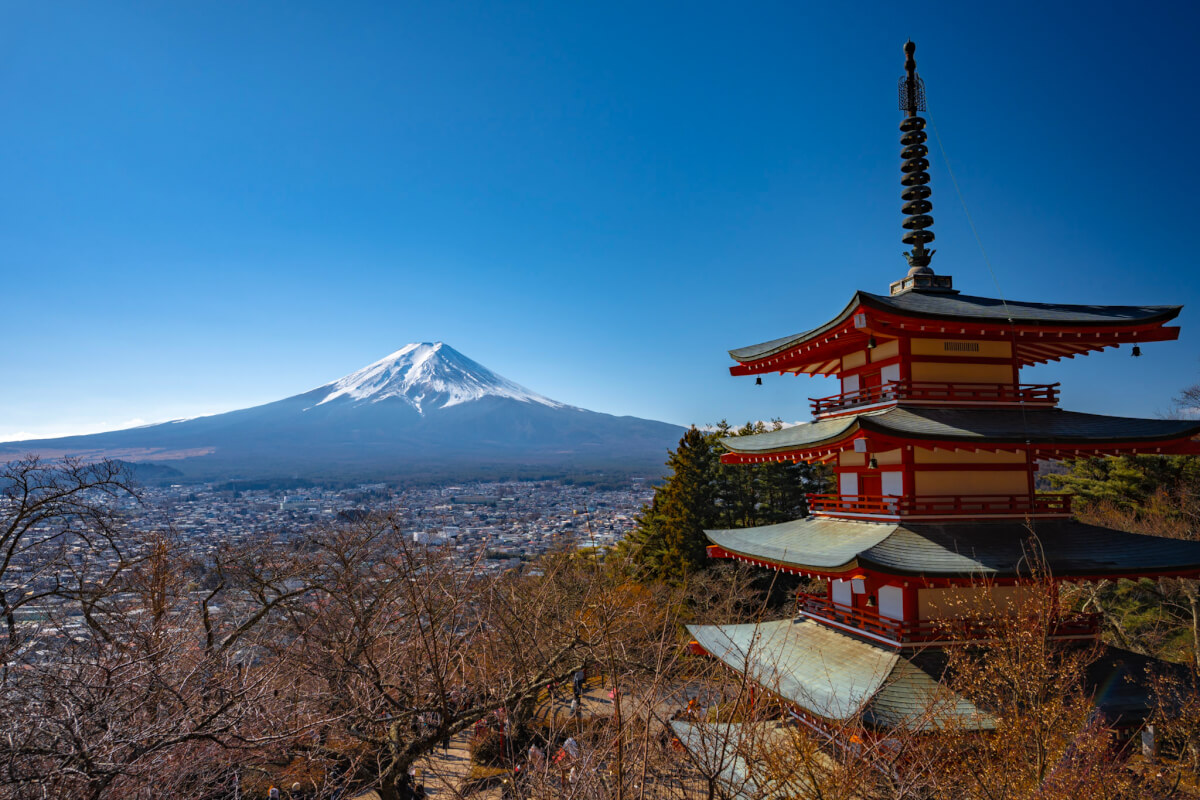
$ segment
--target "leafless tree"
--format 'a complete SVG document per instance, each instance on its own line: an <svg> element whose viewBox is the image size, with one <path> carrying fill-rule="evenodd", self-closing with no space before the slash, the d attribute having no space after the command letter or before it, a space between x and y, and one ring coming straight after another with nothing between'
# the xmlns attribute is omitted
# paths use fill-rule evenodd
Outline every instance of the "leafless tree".
<svg viewBox="0 0 1200 800"><path fill-rule="evenodd" d="M522 711L552 681L562 681L583 663L591 631L579 565L570 558L547 558L535 571L482 575L481 560L464 565L448 550L415 545L386 517L315 534L305 545L314 575L309 604L289 611L276 628L279 647L270 653L287 675L288 690L281 702L303 716L338 720L319 728L311 741L299 744L295 753L324 775L337 776L344 786L373 786L385 798L403 797L410 787L410 771L419 758L488 715L500 713L510 725L519 724Z"/></svg>
<svg viewBox="0 0 1200 800"><path fill-rule="evenodd" d="M120 570L132 555L130 543L124 540L116 501L123 497L136 498L136 493L124 466L112 461L89 463L73 459L50 462L31 456L0 464L0 613L4 637L0 642L0 680L6 680L11 661L18 656L23 643L16 619L21 608L41 604L49 598L80 593L79 570L71 568L84 560L96 567L104 554L108 571Z"/></svg>
<svg viewBox="0 0 1200 800"><path fill-rule="evenodd" d="M91 583L82 579L73 603L46 607L44 624L26 634L23 649L0 693L0 797L150 797L172 785L188 796L214 796L242 758L257 758L305 730L275 700L282 682L279 665L260 659L272 622L304 599L308 578L302 568L265 548L222 552L214 565L215 585L199 586L200 567L179 544L162 536L142 543L142 554Z"/></svg>

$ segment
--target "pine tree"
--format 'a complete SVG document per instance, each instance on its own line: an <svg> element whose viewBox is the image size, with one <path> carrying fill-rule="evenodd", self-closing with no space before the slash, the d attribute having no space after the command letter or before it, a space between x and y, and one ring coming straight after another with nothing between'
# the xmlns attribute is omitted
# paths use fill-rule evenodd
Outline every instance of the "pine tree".
<svg viewBox="0 0 1200 800"><path fill-rule="evenodd" d="M1115 457L1082 459L1074 462L1067 474L1046 476L1050 483L1057 489L1075 494L1089 504L1108 503L1125 510L1135 512L1145 507L1155 495L1160 493L1185 500L1193 499L1200 482L1200 460L1192 456L1135 455Z"/></svg>
<svg viewBox="0 0 1200 800"><path fill-rule="evenodd" d="M651 576L675 582L703 564L706 542L703 531L715 522L716 475L719 464L713 436L700 431L693 426L682 437L677 448L669 456L667 464L672 473L667 482L657 489L651 505L643 511L637 528L631 537L636 549L636 559L644 572Z"/></svg>
<svg viewBox="0 0 1200 800"><path fill-rule="evenodd" d="M708 566L706 529L739 528L785 521L807 514L805 493L823 489L828 471L813 469L804 464L722 465L719 456L726 451L719 441L729 436L754 434L783 427L779 420L770 428L760 422L746 425L736 431L724 420L707 433L692 426L666 461L672 472L639 517L637 526L623 545L645 577L679 583L690 573Z"/></svg>

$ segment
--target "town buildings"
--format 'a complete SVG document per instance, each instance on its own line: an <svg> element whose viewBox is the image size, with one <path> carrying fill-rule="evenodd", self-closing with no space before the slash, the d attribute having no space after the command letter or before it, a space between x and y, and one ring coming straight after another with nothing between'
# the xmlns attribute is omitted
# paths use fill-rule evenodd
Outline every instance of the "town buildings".
<svg viewBox="0 0 1200 800"><path fill-rule="evenodd" d="M634 527L636 516L654 490L647 481L637 479L604 489L557 480L470 482L459 485L401 487L380 483L343 487L245 488L235 484L183 484L140 488L139 497L115 497L130 545L122 550L126 558L159 533L175 538L202 571L221 547L266 544L281 548L302 547L305 536L328 525L351 524L369 514L387 516L414 544L449 550L456 563L484 575L504 572L555 548L611 547ZM42 657L50 657L62 638L84 638L90 635L79 606L50 591L60 576L56 569L81 570L100 576L113 573L122 557L116 550L92 547L84 540L72 540L54 560L55 568L47 567L43 553L34 547L21 552L7 568L12 596L41 593L45 598L24 605L15 616L21 634ZM195 600L204 596L203 574L196 575ZM53 534L53 524L32 531L34 537Z"/></svg>

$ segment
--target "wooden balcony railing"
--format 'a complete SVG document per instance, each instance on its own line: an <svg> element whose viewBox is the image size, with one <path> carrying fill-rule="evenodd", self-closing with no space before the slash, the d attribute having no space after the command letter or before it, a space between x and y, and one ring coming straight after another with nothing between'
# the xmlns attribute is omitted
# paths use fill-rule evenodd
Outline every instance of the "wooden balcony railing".
<svg viewBox="0 0 1200 800"><path fill-rule="evenodd" d="M833 516L905 517L909 518L955 516L998 517L1069 517L1072 511L1070 494L971 495L921 496L915 497L888 495L872 496L829 494L808 494L809 512Z"/></svg>
<svg viewBox="0 0 1200 800"><path fill-rule="evenodd" d="M983 640L996 636L1001 620L982 618L960 619L933 619L910 621L892 619L882 615L873 609L860 609L836 603L824 596L799 593L800 611L806 616L849 628L899 644ZM1098 637L1100 629L1099 614L1073 613L1058 617L1050 624L1049 637L1060 639L1093 639Z"/></svg>
<svg viewBox="0 0 1200 800"><path fill-rule="evenodd" d="M898 401L921 403L957 405L998 405L1021 404L1036 406L1053 406L1057 404L1060 384L1016 384L948 383L897 381L817 399L809 399L814 416L830 415L859 406Z"/></svg>

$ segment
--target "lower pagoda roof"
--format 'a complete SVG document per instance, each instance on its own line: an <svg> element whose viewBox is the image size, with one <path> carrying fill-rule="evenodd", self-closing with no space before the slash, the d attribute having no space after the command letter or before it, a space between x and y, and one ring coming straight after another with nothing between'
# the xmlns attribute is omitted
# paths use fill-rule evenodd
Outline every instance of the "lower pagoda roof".
<svg viewBox="0 0 1200 800"><path fill-rule="evenodd" d="M1016 410L908 407L900 405L882 410L821 420L752 435L725 437L720 443L731 452L722 458L730 463L744 460L738 456L805 456L820 451L845 449L853 438L876 438L882 446L893 447L907 443L968 448L987 448L1006 445L1033 446L1039 451L1074 450L1104 451L1125 448L1188 452L1200 451L1200 446L1191 439L1200 434L1200 421L1130 418L1073 412L1052 408Z"/></svg>
<svg viewBox="0 0 1200 800"><path fill-rule="evenodd" d="M810 619L784 620L754 624L716 625L691 625L687 628L703 651L778 697L828 721L844 721L861 714L865 723L889 728L902 727L917 731L953 726L963 730L989 730L996 724L990 715L940 683L947 671L946 651L932 648L905 654L839 632ZM1108 725L1133 726L1145 723L1155 709L1153 675L1161 674L1185 677L1186 667L1105 645L1083 674L1084 687Z"/></svg>
<svg viewBox="0 0 1200 800"><path fill-rule="evenodd" d="M811 516L789 522L753 528L705 531L710 541L726 555L764 565L829 576L864 569L880 573L931 578L1016 578L1029 576L1029 544L1035 535L1046 568L1057 578L1097 578L1127 576L1200 575L1200 542L1129 533L1069 520L1039 520L1031 529L1024 520L939 523L868 522Z"/></svg>
<svg viewBox="0 0 1200 800"><path fill-rule="evenodd" d="M725 796L739 800L761 800L768 797L809 797L812 793L812 784L803 771L795 771L792 756L797 746L793 738L799 734L795 727L779 721L752 723L692 723L678 720L671 723L672 732L691 754L704 774L716 777L726 788ZM818 749L810 755L832 766L832 760Z"/></svg>
<svg viewBox="0 0 1200 800"><path fill-rule="evenodd" d="M780 698L826 720L843 721L861 714L867 724L925 730L952 724L968 730L983 730L994 726L990 718L965 699L938 685L945 663L943 654L933 651L905 654L840 633L811 619L785 620L753 624L687 626L698 645L711 655Z"/></svg>

